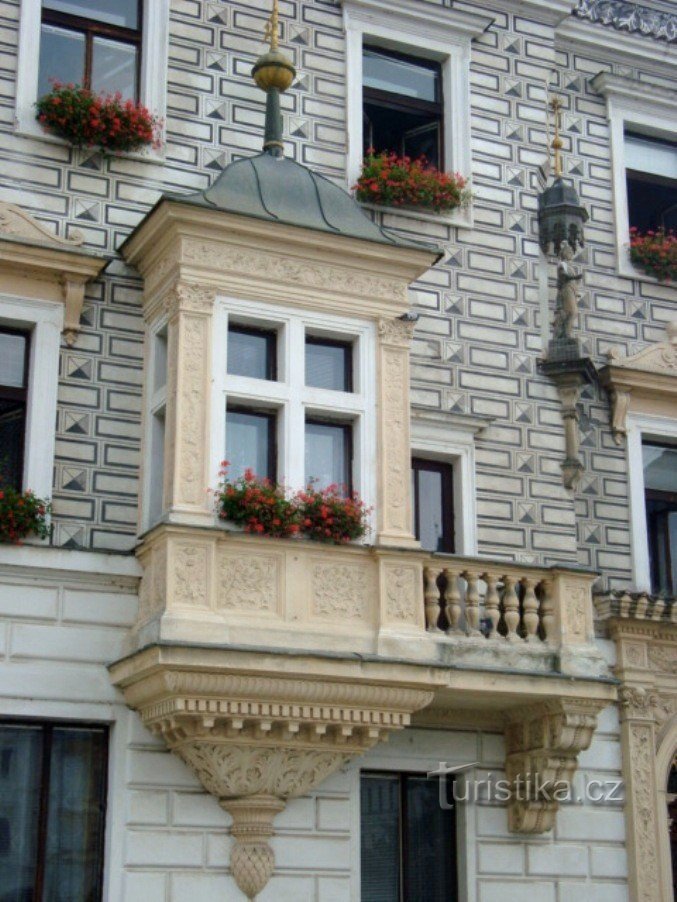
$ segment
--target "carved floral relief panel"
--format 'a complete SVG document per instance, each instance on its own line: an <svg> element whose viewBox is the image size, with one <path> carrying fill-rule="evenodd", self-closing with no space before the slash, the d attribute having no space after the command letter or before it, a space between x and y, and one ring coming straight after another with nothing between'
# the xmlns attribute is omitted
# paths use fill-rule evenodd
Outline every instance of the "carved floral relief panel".
<svg viewBox="0 0 677 902"><path fill-rule="evenodd" d="M249 613L260 612L281 613L282 602L284 561L280 556L249 553L246 557L240 553L227 553L220 550L217 567L216 608Z"/></svg>
<svg viewBox="0 0 677 902"><path fill-rule="evenodd" d="M370 620L369 609L373 607L373 601L375 593L371 562L349 563L323 563L317 562L312 565L312 578L311 593L312 615L317 618L332 619Z"/></svg>

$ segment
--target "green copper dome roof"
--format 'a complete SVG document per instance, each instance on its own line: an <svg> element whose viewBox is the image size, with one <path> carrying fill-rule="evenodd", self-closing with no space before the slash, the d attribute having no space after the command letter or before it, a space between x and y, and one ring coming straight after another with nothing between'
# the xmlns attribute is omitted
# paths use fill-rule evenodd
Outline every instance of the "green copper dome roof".
<svg viewBox="0 0 677 902"><path fill-rule="evenodd" d="M374 241L394 246L439 251L433 244L402 237L380 227L367 216L356 201L345 191L325 177L294 161L265 151L253 157L237 160L226 167L209 189L186 195L165 195L166 199L222 211L358 239Z"/></svg>

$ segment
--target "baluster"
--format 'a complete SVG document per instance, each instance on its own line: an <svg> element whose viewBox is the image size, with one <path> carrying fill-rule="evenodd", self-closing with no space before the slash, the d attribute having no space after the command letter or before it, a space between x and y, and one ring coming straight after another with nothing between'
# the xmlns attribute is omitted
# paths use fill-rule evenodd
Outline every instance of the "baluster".
<svg viewBox="0 0 677 902"><path fill-rule="evenodd" d="M424 572L425 578L425 590L424 595L426 627L427 631L434 632L439 630L437 625L440 612L439 599L440 595L437 580L441 572L441 568L426 567Z"/></svg>
<svg viewBox="0 0 677 902"><path fill-rule="evenodd" d="M445 608L445 612L448 625L447 634L458 634L462 633L459 624L462 612L461 599L460 592L458 586L458 573L454 570L446 568L444 574L446 582L446 586L444 596Z"/></svg>
<svg viewBox="0 0 677 902"><path fill-rule="evenodd" d="M540 612L540 618L544 636L544 641L552 641L554 636L555 618L555 614L552 594L553 584L551 580L542 580L541 585L542 596Z"/></svg>
<svg viewBox="0 0 677 902"><path fill-rule="evenodd" d="M513 642L519 638L517 631L520 619L519 606L519 599L515 590L515 581L513 577L509 576L504 576L504 593L503 597L504 615L504 619L507 630L506 639Z"/></svg>
<svg viewBox="0 0 677 902"><path fill-rule="evenodd" d="M465 571L461 574L467 583L465 603L465 611L467 634L473 637L481 637L482 635L479 629L480 612L479 605L480 598L478 588L478 583L479 579L477 574Z"/></svg>
<svg viewBox="0 0 677 902"><path fill-rule="evenodd" d="M487 585L484 604L486 618L489 622L489 626L488 639L498 638L497 628L500 617L500 612L499 608L500 600L497 588L497 583L498 579L496 575L488 572L484 572L481 577Z"/></svg>
<svg viewBox="0 0 677 902"><path fill-rule="evenodd" d="M619 608L620 616L624 618L629 617L630 608L632 604L632 598L626 591L622 596L619 603Z"/></svg>
<svg viewBox="0 0 677 902"><path fill-rule="evenodd" d="M645 619L648 606L649 602L649 599L646 593L642 593L637 600L636 607L634 615L636 619Z"/></svg>
<svg viewBox="0 0 677 902"><path fill-rule="evenodd" d="M662 620L665 608L665 603L664 599L660 597L656 597L654 600L654 605L652 611L651 620Z"/></svg>
<svg viewBox="0 0 677 902"><path fill-rule="evenodd" d="M526 641L530 642L534 642L538 640L538 628L539 624L538 607L538 601L535 594L534 587L534 580L528 577L524 577L521 581L524 587L523 608L523 622L526 633Z"/></svg>

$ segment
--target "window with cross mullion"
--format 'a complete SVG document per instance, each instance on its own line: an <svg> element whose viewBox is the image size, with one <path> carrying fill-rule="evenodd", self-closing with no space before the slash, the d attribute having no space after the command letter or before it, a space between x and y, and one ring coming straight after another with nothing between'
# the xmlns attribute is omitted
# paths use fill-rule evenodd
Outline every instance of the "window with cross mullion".
<svg viewBox="0 0 677 902"><path fill-rule="evenodd" d="M40 46L39 81L38 94L42 95L50 90L52 81L77 84L97 92L114 93L119 91L124 99L138 100L140 77L142 27L142 0L43 0Z"/></svg>

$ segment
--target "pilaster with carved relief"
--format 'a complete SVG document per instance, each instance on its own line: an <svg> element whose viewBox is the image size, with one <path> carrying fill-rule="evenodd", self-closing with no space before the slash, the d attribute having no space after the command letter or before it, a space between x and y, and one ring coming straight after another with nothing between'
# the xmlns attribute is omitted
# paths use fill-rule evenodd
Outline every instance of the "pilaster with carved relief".
<svg viewBox="0 0 677 902"><path fill-rule="evenodd" d="M168 376L167 427L165 443L165 476L164 487L166 508L170 511L180 511L212 521L211 505L207 492L211 477L209 456L210 440L210 403L212 315L216 292L208 287L178 281L164 299L164 307L168 314Z"/></svg>
<svg viewBox="0 0 677 902"><path fill-rule="evenodd" d="M401 547L419 547L412 533L412 507L410 473L410 426L409 371L410 345L415 323L400 319L380 319L378 323L378 382L380 469L379 477L378 540L380 544Z"/></svg>

